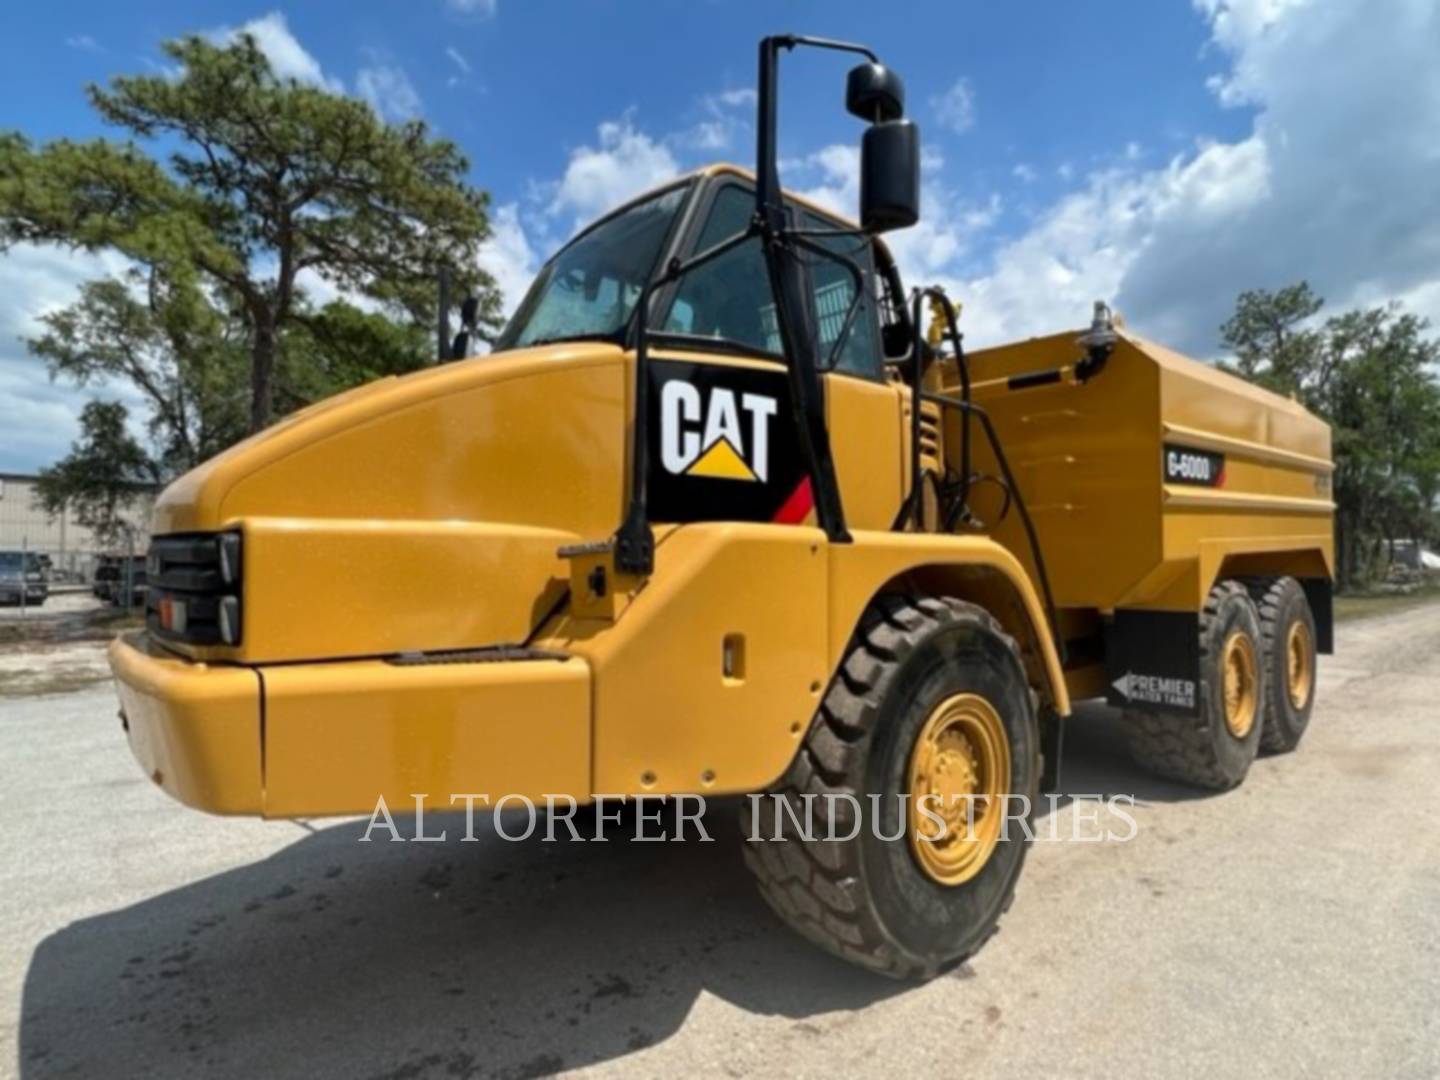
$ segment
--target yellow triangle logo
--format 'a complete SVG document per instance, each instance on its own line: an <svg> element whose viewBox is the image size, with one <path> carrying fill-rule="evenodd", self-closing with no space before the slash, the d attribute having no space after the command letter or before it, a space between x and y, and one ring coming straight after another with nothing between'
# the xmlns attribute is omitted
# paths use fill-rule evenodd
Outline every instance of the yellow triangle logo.
<svg viewBox="0 0 1440 1080"><path fill-rule="evenodd" d="M723 437L718 440L686 471L687 475L737 480L758 481L757 477L728 440Z"/></svg>

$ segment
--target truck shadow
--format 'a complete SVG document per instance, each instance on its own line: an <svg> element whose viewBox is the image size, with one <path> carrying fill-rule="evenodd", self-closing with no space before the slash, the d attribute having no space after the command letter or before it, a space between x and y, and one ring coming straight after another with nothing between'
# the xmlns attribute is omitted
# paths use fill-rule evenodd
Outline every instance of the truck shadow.
<svg viewBox="0 0 1440 1080"><path fill-rule="evenodd" d="M1222 793L1193 788L1154 776L1133 761L1128 750L1128 723L1120 711L1100 701L1075 702L1074 712L1067 721L1059 797L1055 801L1056 808L1063 807L1080 795L1111 797L1120 795L1133 796L1137 804L1183 802L1214 797ZM1041 813L1049 812L1042 798Z"/></svg>
<svg viewBox="0 0 1440 1080"><path fill-rule="evenodd" d="M606 843L507 843L493 832L488 814L476 814L476 842L463 842L463 816L427 816L426 832L448 831L445 843L390 843L382 830L371 843L359 843L364 821L319 827L273 856L117 910L75 922L40 943L25 977L19 1035L21 1076L80 1075L529 1076L613 1060L672 1036L706 994L809 1038L836 1021L820 1014L843 1013L916 988L868 974L817 950L784 927L759 898L743 865L734 804L715 801L705 822L716 842L638 843L628 827L612 830ZM1140 802L1190 797L1190 792L1146 778L1124 755L1121 722L1107 709L1086 706L1067 746L1065 792L1136 795ZM706 1067L722 1069L727 1023L743 1041L753 1019L713 1017L717 1058ZM414 835L413 821L396 819L404 836Z"/></svg>
<svg viewBox="0 0 1440 1080"><path fill-rule="evenodd" d="M462 842L464 818L427 816L426 833L448 829L447 843L357 843L364 821L322 828L265 860L194 883L120 910L77 921L40 943L25 977L18 1044L21 1075L191 1076L529 1076L611 1060L667 1038L679 1028L703 992L814 1034L807 1016L854 1009L914 989L832 959L784 928L759 899L742 862L732 806L714 805L706 821L716 843L637 843L622 829L606 843L504 843L477 812L476 842ZM412 823L396 819L405 836L413 835Z"/></svg>

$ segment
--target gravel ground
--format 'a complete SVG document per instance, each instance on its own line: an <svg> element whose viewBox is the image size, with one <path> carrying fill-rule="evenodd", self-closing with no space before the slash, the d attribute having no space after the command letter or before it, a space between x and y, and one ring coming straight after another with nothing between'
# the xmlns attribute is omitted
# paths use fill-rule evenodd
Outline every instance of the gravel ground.
<svg viewBox="0 0 1440 1080"><path fill-rule="evenodd" d="M1337 656L1324 663L1314 726L1298 754L1261 759L1240 791L1208 798L1148 779L1125 760L1115 716L1089 707L1072 728L1063 789L1073 793L1136 794L1138 834L1130 843L1036 843L1003 931L970 964L926 986L883 982L819 953L781 927L752 892L726 806L712 807L713 844L509 844L482 829L479 842L462 844L453 819L448 843L358 843L362 822L272 823L204 817L172 803L140 776L127 753L109 688L0 702L5 856L0 904L0 1071L23 1075L387 1077L533 1075L564 1068L609 1074L1087 1076L1437 1076L1440 1072L1440 833L1425 817L1440 752L1440 607L1428 606L1343 626ZM1050 816L1062 836L1075 816L1074 803Z"/></svg>
<svg viewBox="0 0 1440 1080"><path fill-rule="evenodd" d="M126 619L126 613L94 598L87 590L52 594L41 607L0 607L0 699L78 690L110 679L105 650L111 636L125 625L140 625L140 615Z"/></svg>

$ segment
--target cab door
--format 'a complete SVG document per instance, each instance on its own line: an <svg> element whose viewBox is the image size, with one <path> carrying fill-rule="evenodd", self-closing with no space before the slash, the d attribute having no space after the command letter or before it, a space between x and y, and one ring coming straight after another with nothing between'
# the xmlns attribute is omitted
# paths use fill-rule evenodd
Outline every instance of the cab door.
<svg viewBox="0 0 1440 1080"><path fill-rule="evenodd" d="M844 264L815 257L808 263L821 358L832 359L831 368L825 375L827 426L847 524L852 529L889 530L899 510L904 479L903 403L897 386L887 381L882 350L872 247L868 238L856 236L820 237L820 244L860 266L864 288L848 331L844 322L854 295L854 277ZM837 223L808 211L801 211L802 227L813 232L837 228ZM846 336L836 348L842 330Z"/></svg>
<svg viewBox="0 0 1440 1080"><path fill-rule="evenodd" d="M654 328L650 398L652 411L649 489L653 521L752 520L814 525L813 497L804 468L763 254L758 237L687 275L676 285L663 321ZM852 276L841 264L815 258L809 275L823 356L835 355L834 370L824 373L827 424L847 521L852 529L887 529L899 508L902 463L899 400L896 390L885 382L868 239L848 236L826 242L862 265L868 285L843 345L834 348L855 290ZM754 211L754 193L748 184L726 178L715 186L688 248L703 251L745 229ZM806 229L836 229L838 224L803 210L796 212Z"/></svg>

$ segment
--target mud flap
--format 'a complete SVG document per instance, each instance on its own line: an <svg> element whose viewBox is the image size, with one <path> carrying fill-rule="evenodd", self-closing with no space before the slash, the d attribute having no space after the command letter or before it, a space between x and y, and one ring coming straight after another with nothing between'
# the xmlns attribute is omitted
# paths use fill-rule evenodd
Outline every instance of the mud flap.
<svg viewBox="0 0 1440 1080"><path fill-rule="evenodd" d="M1105 627L1105 648L1108 703L1117 707L1195 715L1199 706L1199 618L1197 613L1119 609Z"/></svg>
<svg viewBox="0 0 1440 1080"><path fill-rule="evenodd" d="M1324 656L1333 654L1334 644L1333 586L1331 580L1324 578L1299 578L1299 582L1306 596L1316 627L1316 651Z"/></svg>

